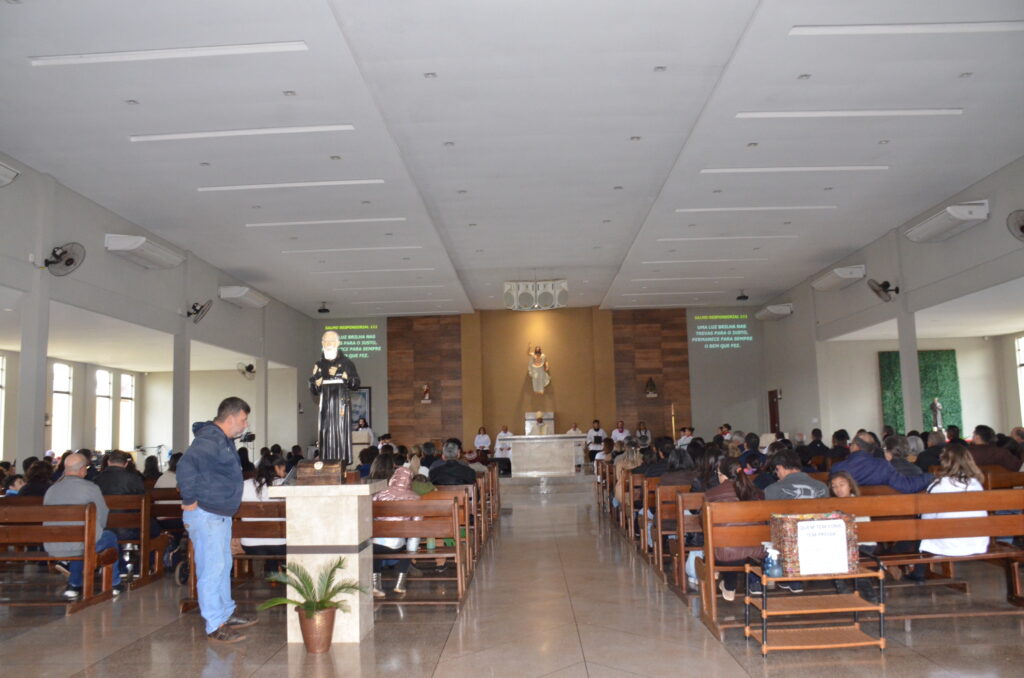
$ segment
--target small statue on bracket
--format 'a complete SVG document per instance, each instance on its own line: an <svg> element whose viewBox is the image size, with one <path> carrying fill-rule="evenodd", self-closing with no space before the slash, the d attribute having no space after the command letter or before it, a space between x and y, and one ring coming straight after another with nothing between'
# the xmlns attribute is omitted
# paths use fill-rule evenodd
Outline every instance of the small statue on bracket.
<svg viewBox="0 0 1024 678"><path fill-rule="evenodd" d="M421 403L431 403L431 392L429 384L424 384L422 392L422 396Z"/></svg>

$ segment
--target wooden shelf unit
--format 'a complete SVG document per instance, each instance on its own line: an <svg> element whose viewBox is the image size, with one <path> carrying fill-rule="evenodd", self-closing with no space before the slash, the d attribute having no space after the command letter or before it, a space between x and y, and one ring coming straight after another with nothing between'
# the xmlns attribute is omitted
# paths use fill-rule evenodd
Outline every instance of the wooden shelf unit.
<svg viewBox="0 0 1024 678"><path fill-rule="evenodd" d="M820 576L794 576L774 578L766 576L760 567L746 564L745 574L759 577L762 589L761 595L744 595L744 635L760 644L763 657L770 651L826 649L857 647L876 647L884 651L886 644L884 633L884 571L861 568L852 573ZM879 603L872 603L864 599L858 592L784 595L769 596L769 584L774 582L803 581L857 580L863 578L877 579L879 583ZM807 620L807 625L796 627L772 628L769 634L770 619L780 617L831 614L853 614L853 623L844 625ZM861 629L858 616L866 612L877 612L879 638L874 638ZM751 624L752 611L760 617L760 624Z"/></svg>

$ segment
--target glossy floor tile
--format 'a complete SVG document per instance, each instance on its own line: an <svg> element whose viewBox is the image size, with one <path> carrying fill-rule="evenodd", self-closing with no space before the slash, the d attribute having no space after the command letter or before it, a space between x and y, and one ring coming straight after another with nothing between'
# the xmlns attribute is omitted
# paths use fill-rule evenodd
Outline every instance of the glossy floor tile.
<svg viewBox="0 0 1024 678"><path fill-rule="evenodd" d="M23 608L0 606L0 664L9 674L48 678L163 678L311 678L400 676L404 678L605 678L698 676L708 678L845 676L944 677L968 675L1018 676L1024 663L1024 616L990 616L957 619L941 618L888 623L886 652L866 649L771 654L767 659L734 628L722 643L709 634L696 616L695 601L675 595L600 514L590 482L514 482L503 485L503 510L498 528L484 549L462 608L406 605L379 607L375 612L375 630L363 644L335 646L327 655L307 655L302 647L285 643L285 609L259 612L260 624L246 631L249 640L234 646L210 646L197 613L178 615L177 602L184 591L168 579L129 593L119 599L64 618L59 608ZM907 612L945 612L967 608L994 613L1012 610L1004 601L1003 572L985 564L969 564L958 573L971 582L970 595L943 587L906 587L891 590L891 609ZM0 572L4 591L52 594L60 591L60 575L16 567ZM237 588L236 599L248 611L275 592L257 581ZM723 604L723 614L741 615L740 606Z"/></svg>

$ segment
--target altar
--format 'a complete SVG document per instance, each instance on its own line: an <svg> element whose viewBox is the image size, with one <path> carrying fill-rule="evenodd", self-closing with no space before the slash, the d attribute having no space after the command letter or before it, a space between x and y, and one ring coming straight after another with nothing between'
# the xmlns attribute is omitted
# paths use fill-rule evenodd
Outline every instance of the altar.
<svg viewBox="0 0 1024 678"><path fill-rule="evenodd" d="M577 466L584 464L586 441L586 435L545 435L513 436L505 439L511 443L510 457L513 476L557 476L574 475L577 471Z"/></svg>

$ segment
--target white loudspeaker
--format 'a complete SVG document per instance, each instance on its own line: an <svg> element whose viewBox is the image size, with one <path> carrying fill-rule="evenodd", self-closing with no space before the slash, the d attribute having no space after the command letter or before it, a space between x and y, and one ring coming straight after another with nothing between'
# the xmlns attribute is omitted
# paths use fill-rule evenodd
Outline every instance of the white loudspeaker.
<svg viewBox="0 0 1024 678"><path fill-rule="evenodd" d="M528 310L536 307L536 287L534 283L530 282L518 282L517 288L516 310Z"/></svg>
<svg viewBox="0 0 1024 678"><path fill-rule="evenodd" d="M505 282L504 287L503 302L506 309L515 310L517 307L517 283L513 282Z"/></svg>
<svg viewBox="0 0 1024 678"><path fill-rule="evenodd" d="M559 280L554 282L555 290L555 307L559 308L567 307L569 294L567 280Z"/></svg>
<svg viewBox="0 0 1024 678"><path fill-rule="evenodd" d="M538 310L550 310L556 306L555 281L541 281L536 284L536 302Z"/></svg>

